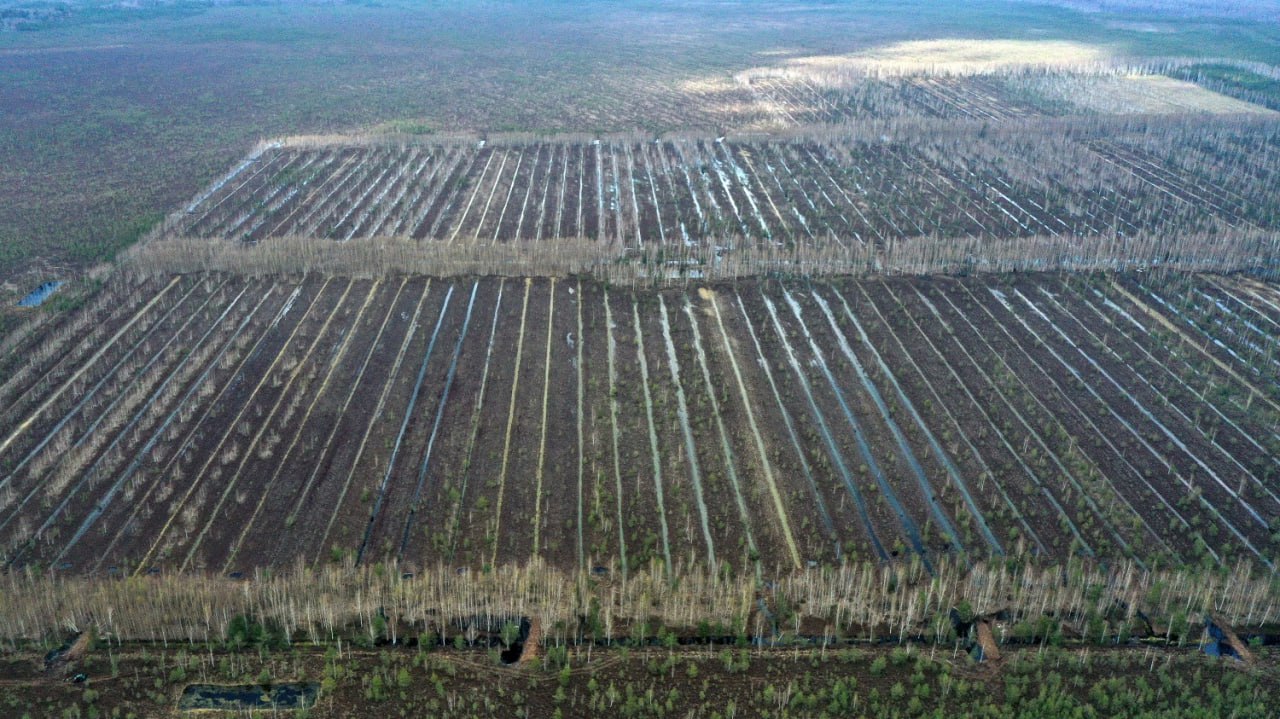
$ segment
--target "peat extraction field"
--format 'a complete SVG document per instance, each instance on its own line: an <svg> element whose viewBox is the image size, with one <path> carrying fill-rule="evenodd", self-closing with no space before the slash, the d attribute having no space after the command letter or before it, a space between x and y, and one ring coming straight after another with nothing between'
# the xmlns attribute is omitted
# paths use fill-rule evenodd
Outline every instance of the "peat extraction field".
<svg viewBox="0 0 1280 719"><path fill-rule="evenodd" d="M119 282L91 305L10 352L0 453L4 560L10 568L32 564L80 573L199 571L239 575L260 567L395 559L406 566L459 565L479 569L541 557L562 568L724 565L787 570L842 560L1012 556L1132 558L1142 567L1247 559L1270 568L1277 559L1280 506L1280 286L1245 276L1045 273L967 277L768 280L638 291L587 278L256 278L213 273Z"/></svg>
<svg viewBox="0 0 1280 719"><path fill-rule="evenodd" d="M166 235L223 239L252 245L283 237L313 237L341 241L386 237L443 243L488 245L561 238L587 238L623 249L756 246L831 251L834 258L904 238L1133 237L1176 230L1185 234L1272 228L1280 221L1268 199L1280 191L1280 140L1274 120L1120 120L1032 121L1013 130L985 131L976 123L926 121L876 124L858 136L832 129L764 140L720 138L567 140L458 140L444 145L390 138L352 145L320 138L287 140L266 144L168 223Z"/></svg>

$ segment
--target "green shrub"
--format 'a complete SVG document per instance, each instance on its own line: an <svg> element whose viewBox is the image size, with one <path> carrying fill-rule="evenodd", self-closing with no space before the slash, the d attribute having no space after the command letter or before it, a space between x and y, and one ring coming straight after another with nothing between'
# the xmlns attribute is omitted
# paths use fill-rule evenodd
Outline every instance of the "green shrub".
<svg viewBox="0 0 1280 719"><path fill-rule="evenodd" d="M228 625L225 642L227 646L236 649L251 647L263 649L280 649L288 644L288 639L283 629L273 622L269 622L265 624L260 623L248 615L238 615L232 619Z"/></svg>

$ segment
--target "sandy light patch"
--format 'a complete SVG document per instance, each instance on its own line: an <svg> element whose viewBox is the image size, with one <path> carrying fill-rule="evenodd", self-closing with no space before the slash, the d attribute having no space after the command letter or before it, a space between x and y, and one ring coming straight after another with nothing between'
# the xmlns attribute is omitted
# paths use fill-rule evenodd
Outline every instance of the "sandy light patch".
<svg viewBox="0 0 1280 719"><path fill-rule="evenodd" d="M947 67L959 72L983 72L1003 67L1019 65L1074 65L1100 62L1109 56L1098 47L1067 41L983 40L940 39L936 40L903 42L858 54L854 58L873 62L924 69L930 67Z"/></svg>
<svg viewBox="0 0 1280 719"><path fill-rule="evenodd" d="M740 125L758 120L762 116L771 116L776 109L768 107L750 91L750 87L743 78L722 76L694 78L681 81L676 89L693 107L697 107L709 115Z"/></svg>
<svg viewBox="0 0 1280 719"><path fill-rule="evenodd" d="M1112 56L1103 48L1069 41L983 40L938 39L934 40L902 42L852 54L802 57L785 61L783 68L787 73L805 75L817 80L832 82L852 76L886 76L918 74L963 75L990 73L1009 68L1046 68L1079 69L1102 67Z"/></svg>
<svg viewBox="0 0 1280 719"><path fill-rule="evenodd" d="M738 91L741 84L728 77L699 77L680 81L677 87L681 92L692 95L707 95L719 93Z"/></svg>
<svg viewBox="0 0 1280 719"><path fill-rule="evenodd" d="M1218 93L1195 84L1161 75L1127 74L1114 76L1067 76L1035 78L1036 90L1044 97L1071 105L1084 111L1105 114L1257 113L1276 114L1267 108Z"/></svg>
<svg viewBox="0 0 1280 719"><path fill-rule="evenodd" d="M1127 86L1135 96L1135 104L1142 105L1142 99L1148 99L1149 108L1144 111L1173 113L1184 112L1233 113L1257 113L1276 114L1267 108L1216 92L1190 82L1159 75L1133 75L1125 78Z"/></svg>

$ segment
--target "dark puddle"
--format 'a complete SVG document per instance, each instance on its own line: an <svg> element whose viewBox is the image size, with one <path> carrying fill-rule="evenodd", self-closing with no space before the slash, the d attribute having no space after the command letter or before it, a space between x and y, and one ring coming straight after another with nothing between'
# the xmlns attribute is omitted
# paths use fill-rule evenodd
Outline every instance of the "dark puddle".
<svg viewBox="0 0 1280 719"><path fill-rule="evenodd" d="M1205 654L1215 657L1228 657L1237 660L1241 660L1239 653L1232 646L1221 628L1211 621L1206 622L1209 636L1203 647Z"/></svg>
<svg viewBox="0 0 1280 719"><path fill-rule="evenodd" d="M522 618L519 627L519 633L517 639L507 648L501 652L501 661L505 664L510 665L518 662L523 654L524 648L530 632L531 624L527 618Z"/></svg>
<svg viewBox="0 0 1280 719"><path fill-rule="evenodd" d="M220 685L198 684L187 686L178 703L179 710L227 710L234 711L306 709L313 705L319 692L319 685L315 683L286 683L266 686L260 685Z"/></svg>

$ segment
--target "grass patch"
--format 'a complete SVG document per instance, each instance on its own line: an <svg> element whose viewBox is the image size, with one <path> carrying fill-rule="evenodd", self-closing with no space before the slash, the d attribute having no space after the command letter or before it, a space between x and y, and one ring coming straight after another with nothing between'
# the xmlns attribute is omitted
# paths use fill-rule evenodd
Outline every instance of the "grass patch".
<svg viewBox="0 0 1280 719"><path fill-rule="evenodd" d="M1169 73L1173 77L1197 83L1207 88L1235 98L1262 105L1274 110L1280 110L1280 81L1239 67L1225 64L1197 64L1184 67Z"/></svg>

